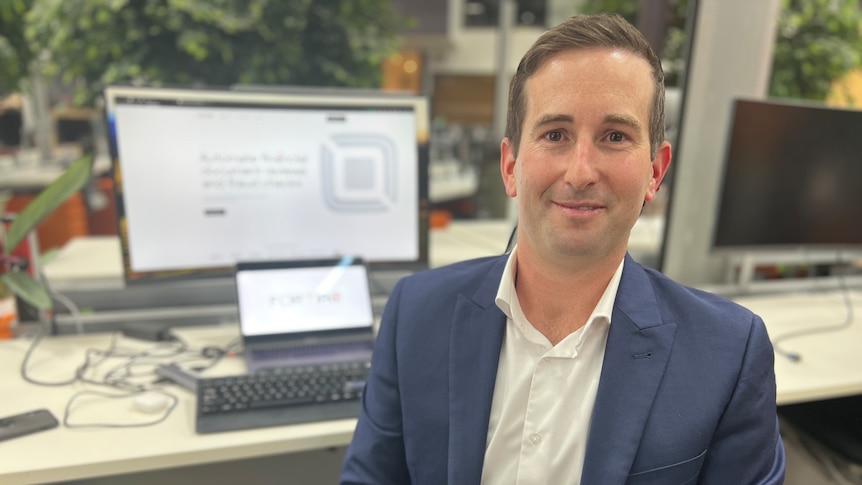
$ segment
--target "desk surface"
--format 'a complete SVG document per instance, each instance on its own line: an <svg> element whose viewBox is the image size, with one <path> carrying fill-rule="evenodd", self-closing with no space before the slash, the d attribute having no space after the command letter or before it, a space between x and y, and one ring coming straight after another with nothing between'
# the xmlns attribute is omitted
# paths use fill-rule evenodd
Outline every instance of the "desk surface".
<svg viewBox="0 0 862 485"><path fill-rule="evenodd" d="M165 422L150 427L130 428L58 428L0 442L0 484L35 483L103 476L347 445L355 427L354 419L213 434L202 437L194 433L195 400L191 392L174 385L163 388L179 398L179 403ZM76 392L86 387L82 384L53 387L42 387L24 382L17 373L31 339L17 339L0 343L0 416L7 416L39 408L48 408L62 422L66 405ZM30 361L28 376L44 381L62 381L68 379L76 366L81 365L87 348L107 349L110 341L109 334L58 337L42 340ZM130 398L121 400L83 397L76 401L71 416L73 422L104 422L127 424L152 420L154 416L135 411ZM237 336L234 325L208 328L184 329L182 334L193 346L224 345ZM244 367L239 359L226 359L208 372L215 376L240 372ZM124 347L153 348L154 344L121 338L120 345ZM89 385L87 389L113 391ZM103 367L116 366L116 362Z"/></svg>
<svg viewBox="0 0 862 485"><path fill-rule="evenodd" d="M777 399L779 405L853 395L862 393L862 320L862 292L850 291L850 300L857 316L850 325L843 325L848 315L842 293L836 290L786 293L782 294L739 297L734 300L747 307L762 317L767 326L770 337L781 351L797 353L802 358L796 363L777 352L775 358L775 368L778 394ZM795 337L785 338L799 332L804 334Z"/></svg>

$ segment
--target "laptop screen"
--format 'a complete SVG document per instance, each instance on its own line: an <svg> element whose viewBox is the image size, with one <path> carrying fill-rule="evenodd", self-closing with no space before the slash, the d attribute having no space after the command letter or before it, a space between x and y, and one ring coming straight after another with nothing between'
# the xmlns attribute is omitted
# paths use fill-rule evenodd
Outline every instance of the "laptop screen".
<svg viewBox="0 0 862 485"><path fill-rule="evenodd" d="M240 327L243 337L280 335L349 329L371 328L374 322L368 277L365 264L357 258L343 258L338 260L297 261L257 263L238 263L236 269L236 280Z"/></svg>

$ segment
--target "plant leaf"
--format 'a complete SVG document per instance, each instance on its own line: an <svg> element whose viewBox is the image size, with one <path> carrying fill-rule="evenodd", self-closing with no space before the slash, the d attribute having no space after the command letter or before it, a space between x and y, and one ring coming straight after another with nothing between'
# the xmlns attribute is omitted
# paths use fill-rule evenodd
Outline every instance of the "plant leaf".
<svg viewBox="0 0 862 485"><path fill-rule="evenodd" d="M70 196L83 188L90 178L92 157L84 156L71 163L64 173L38 195L23 209L16 215L7 232L5 247L7 253L12 251L36 225L59 206Z"/></svg>
<svg viewBox="0 0 862 485"><path fill-rule="evenodd" d="M38 282L25 272L17 272L4 273L0 278L5 285L15 294L34 307L44 310L49 309L52 305L51 298L47 292Z"/></svg>

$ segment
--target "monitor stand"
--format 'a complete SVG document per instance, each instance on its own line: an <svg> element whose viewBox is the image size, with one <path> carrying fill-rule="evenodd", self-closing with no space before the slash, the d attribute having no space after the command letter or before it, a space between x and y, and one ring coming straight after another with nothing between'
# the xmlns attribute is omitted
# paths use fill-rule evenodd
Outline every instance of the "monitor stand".
<svg viewBox="0 0 862 485"><path fill-rule="evenodd" d="M767 252L759 252L751 251L740 253L728 260L725 282L731 287L733 294L761 293L792 291L827 290L834 289L842 284L852 286L858 285L862 279L859 275L840 276L831 271L829 275L818 275L810 270L808 276L786 276L773 279L762 279L757 277L757 265L788 265L807 266L826 265L835 266L849 262L859 257L859 251L845 251L809 248L802 247L794 250Z"/></svg>

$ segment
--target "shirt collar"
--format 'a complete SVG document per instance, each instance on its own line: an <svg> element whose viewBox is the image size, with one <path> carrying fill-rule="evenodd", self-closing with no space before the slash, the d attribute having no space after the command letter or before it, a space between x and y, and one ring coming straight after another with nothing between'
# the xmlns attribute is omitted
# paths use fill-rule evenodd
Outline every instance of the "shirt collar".
<svg viewBox="0 0 862 485"><path fill-rule="evenodd" d="M509 254L506 265L503 272L495 300L496 305L509 319L513 319L512 310L512 303L515 297L515 289L514 284L517 267L515 254L517 250L517 244ZM599 317L604 317L610 323L612 313L620 282L625 259L623 258L605 290L603 294L588 320L589 323Z"/></svg>

